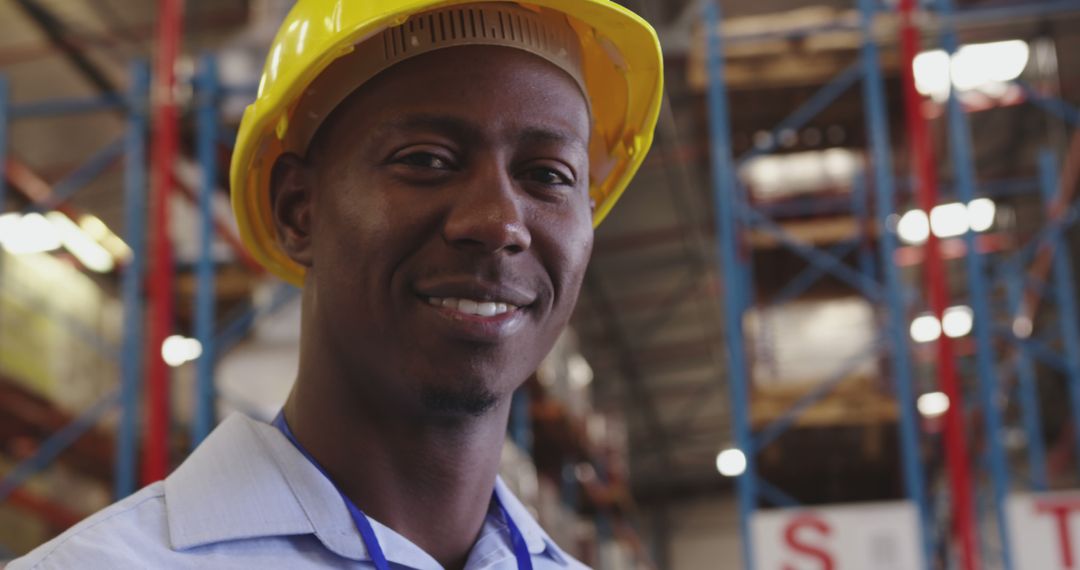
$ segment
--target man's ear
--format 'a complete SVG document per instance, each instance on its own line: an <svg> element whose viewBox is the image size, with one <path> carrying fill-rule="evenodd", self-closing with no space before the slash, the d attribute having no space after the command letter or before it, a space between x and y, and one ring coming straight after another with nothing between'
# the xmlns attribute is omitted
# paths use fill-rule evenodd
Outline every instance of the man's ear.
<svg viewBox="0 0 1080 570"><path fill-rule="evenodd" d="M285 153L278 157L272 170L270 185L270 199L277 240L280 247L292 260L304 267L310 267L312 263L312 213L314 196L308 169L302 158L292 153Z"/></svg>

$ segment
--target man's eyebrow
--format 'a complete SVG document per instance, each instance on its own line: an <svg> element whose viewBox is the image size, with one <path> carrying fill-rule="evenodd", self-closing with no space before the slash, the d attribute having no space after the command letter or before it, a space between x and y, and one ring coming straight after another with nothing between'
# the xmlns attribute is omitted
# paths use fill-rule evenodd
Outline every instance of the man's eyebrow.
<svg viewBox="0 0 1080 570"><path fill-rule="evenodd" d="M387 120L378 125L375 130L380 135L389 134L393 131L432 131L445 134L454 138L471 142L481 139L480 131L467 121L454 117L444 115L422 114L410 114L405 116Z"/></svg>
<svg viewBox="0 0 1080 570"><path fill-rule="evenodd" d="M445 134L457 139L472 143L480 141L483 137L479 129L469 121L452 116L428 114L411 114L401 117L390 119L378 125L375 130L380 136L396 130L407 131L432 131ZM542 126L529 126L513 133L515 142L530 144L556 144L577 146L587 151L589 142L568 129Z"/></svg>
<svg viewBox="0 0 1080 570"><path fill-rule="evenodd" d="M588 150L588 141L583 139L579 136L571 131L557 128L537 127L528 127L518 134L518 140L528 144L552 144L577 146L586 151Z"/></svg>

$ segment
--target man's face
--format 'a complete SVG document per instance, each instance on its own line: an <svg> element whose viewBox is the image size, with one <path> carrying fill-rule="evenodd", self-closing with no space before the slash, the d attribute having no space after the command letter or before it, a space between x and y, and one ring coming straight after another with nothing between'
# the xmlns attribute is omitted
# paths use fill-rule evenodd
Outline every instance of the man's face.
<svg viewBox="0 0 1080 570"><path fill-rule="evenodd" d="M448 48L405 61L371 80L338 109L318 137L305 162L310 191L310 249L306 257L315 326L341 371L367 392L430 411L452 414L480 414L514 389L537 368L572 314L592 246L588 149L590 122L584 97L572 79L550 63L520 50L487 46Z"/></svg>

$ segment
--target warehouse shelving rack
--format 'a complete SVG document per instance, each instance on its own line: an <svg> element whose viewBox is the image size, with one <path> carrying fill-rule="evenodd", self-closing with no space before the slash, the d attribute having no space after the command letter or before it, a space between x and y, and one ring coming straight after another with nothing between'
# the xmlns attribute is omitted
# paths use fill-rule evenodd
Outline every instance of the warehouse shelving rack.
<svg viewBox="0 0 1080 570"><path fill-rule="evenodd" d="M879 230L877 263L861 254L856 267L843 261L866 237L860 234L829 249L819 249L789 234L751 203L736 177L737 167L750 157L777 149L775 144L734 160L725 77L724 43L720 35L720 9L716 2L706 3L708 98L718 261L722 272L734 442L747 458L746 471L736 479L745 568L755 568L750 523L760 499L781 507L798 506L797 501L756 474L755 455L793 424L806 409L829 393L848 371L851 361L802 397L786 414L755 433L749 421L750 382L743 317L753 303L752 266L744 236L751 229L765 232L808 263L808 268L784 288L778 299L787 300L799 295L815 280L827 274L843 282L881 308L886 316L884 328L866 352L890 354L891 379L899 412L899 440L906 495L919 512L922 567L933 568L945 533L935 524L920 448L922 438L916 409L912 356L907 330L912 294L893 260L899 244L889 222L901 200L894 174L879 42L874 23L887 9L877 0L857 0L862 44L858 62L836 76L771 132L775 142L783 130L800 128L861 79L866 117L870 182L858 173L852 183L852 213L861 229L868 227L865 188L871 187L875 221ZM1080 418L1080 355L1074 350L1059 355L1047 343L1013 334L1012 327L994 325L1003 316L1011 322L1050 288L1060 313L1060 336L1067 348L1080 342L1072 267L1061 234L1078 216L1057 189L1069 187L1059 181L1053 153L1046 150L1040 158L1040 174L1035 184L1022 180L1005 188L977 186L967 115L953 89L946 108L949 148L955 167L955 196L968 204L978 195L998 195L1040 187L1049 223L1032 241L1000 261L980 252L973 232L964 234L964 265L974 316L976 386L983 424L985 450L976 465L987 465L991 492L976 503L991 506L996 529L996 549L969 518L966 522L972 541L962 548L963 567L974 569L979 557L1010 570L1013 566L1004 507L1011 482L1004 441L999 365L994 339L1010 341L1018 381L1014 387L1029 445L1028 458L1031 488L1046 490L1045 458L1032 359L1037 358L1066 373L1073 418ZM931 0L929 7L936 12L942 45L949 54L957 52L956 23L1006 21L1010 18L1078 11L1075 2L1028 3L954 12L951 0ZM1019 83L1030 102L1078 128L1080 113L1074 107ZM1018 277L1036 252L1050 260L1053 284ZM1007 291L1009 315L995 315L989 298L996 289ZM966 410L964 401L953 402L948 413L962 416ZM983 552L972 552L980 544Z"/></svg>
<svg viewBox="0 0 1080 570"><path fill-rule="evenodd" d="M105 146L53 187L49 195L40 197L28 210L43 211L63 207L68 200L122 157L124 163L125 239L132 251L131 259L124 268L121 288L124 307L123 340L118 353L87 335L82 339L119 362L121 371L119 386L84 411L68 425L45 440L32 455L20 463L0 481L0 501L4 500L32 475L44 468L72 443L98 423L108 413L119 406L121 416L118 424L115 493L120 496L128 494L135 484L139 385L141 380L144 297L143 290L146 233L145 218L146 159L145 150L147 140L150 72L145 62L134 62L129 69L131 84L126 95L76 99L62 98L16 104L11 103L9 81L0 75L0 210L5 202L9 165L17 163L9 156L10 126L15 120L40 117L106 112L121 112L126 120L126 132L122 138Z"/></svg>
<svg viewBox="0 0 1080 570"><path fill-rule="evenodd" d="M145 341L147 308L147 233L151 72L148 63L139 60L129 67L130 86L124 96L105 96L79 99L61 98L16 104L11 104L9 80L0 74L0 204L5 204L9 164L22 165L8 155L10 126L17 119L106 112L121 113L125 121L125 134L121 139L108 144L52 187L50 194L37 200L27 211L43 211L70 208L66 202L120 159L124 166L124 238L133 255L120 270L123 307L122 343L118 350L105 345L87 330L79 338L120 365L119 385L39 445L35 452L0 479L0 502L4 501L34 474L44 469L74 442L94 427L110 412L119 410L116 438L114 496L119 499L132 493L139 483L137 460L142 430L142 390L147 377L145 365L147 353L159 359L160 347L147 346ZM204 350L196 362L195 410L190 437L193 447L213 428L216 397L213 385L213 373L215 361L243 338L256 322L274 312L296 296L298 290L282 283L264 302L227 316L220 326L215 322L215 269L211 249L215 233L220 232L212 208L218 172L216 144L230 144L235 135L222 128L218 120L220 99L228 94L254 94L254 87L226 88L219 83L215 57L204 56L195 79L197 156L201 175L197 196L200 254L196 263L197 285L196 291L195 334Z"/></svg>

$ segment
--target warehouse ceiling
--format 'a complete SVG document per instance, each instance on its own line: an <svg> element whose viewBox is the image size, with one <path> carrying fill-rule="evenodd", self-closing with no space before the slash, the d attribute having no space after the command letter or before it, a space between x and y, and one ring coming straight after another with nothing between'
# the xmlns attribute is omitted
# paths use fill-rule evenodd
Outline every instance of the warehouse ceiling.
<svg viewBox="0 0 1080 570"><path fill-rule="evenodd" d="M668 50L668 96L653 152L631 189L598 232L595 253L574 324L595 373L595 403L599 409L622 411L628 419L635 489L641 497L652 498L711 492L725 487L713 464L718 450L731 443L720 293L723 279L716 269L711 223L704 103L701 89L690 80L699 3L688 0L630 0L625 3L655 23ZM128 83L129 62L150 56L155 36L153 2L141 0L0 0L0 70L9 78L15 103L58 97L87 97L122 91ZM86 117L61 117L20 121L13 130L11 156L23 166L20 187L32 182L54 185L98 150L123 135L124 122L121 116L104 113ZM269 41L264 24L288 4L285 0L187 0L185 51L188 55ZM753 85L764 76L750 74L744 87L733 92L736 152L749 148L754 131L770 128L817 89L804 78L786 82L781 71L767 88ZM794 8L817 7L816 18L851 8L850 0L724 0L725 17L742 20L746 26L778 26L791 20L760 18L762 14L781 14ZM78 209L96 215L117 231L122 231L122 181L119 163L71 200ZM838 127L849 145L860 146L863 127L859 94L851 92L825 114L820 128ZM806 49L803 41L781 41L777 58ZM853 60L855 46L847 45L835 61ZM25 197L14 191L6 208L25 205ZM180 74L192 72L190 56ZM988 6L998 1L960 3ZM183 146L190 152L190 131Z"/></svg>

